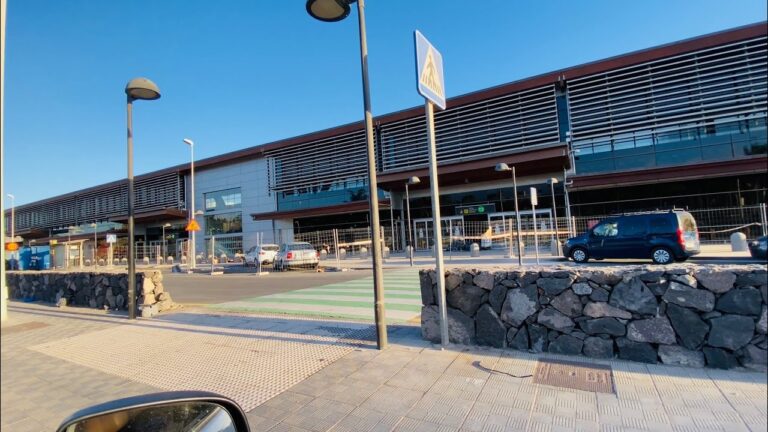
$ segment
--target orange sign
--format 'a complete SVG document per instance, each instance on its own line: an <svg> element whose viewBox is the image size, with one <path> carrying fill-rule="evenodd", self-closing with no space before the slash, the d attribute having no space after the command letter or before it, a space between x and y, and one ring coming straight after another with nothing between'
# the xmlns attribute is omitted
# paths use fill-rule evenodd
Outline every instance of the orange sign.
<svg viewBox="0 0 768 432"><path fill-rule="evenodd" d="M6 243L6 250L9 251L17 251L18 249L18 244L14 242L8 242L10 243Z"/></svg>
<svg viewBox="0 0 768 432"><path fill-rule="evenodd" d="M185 229L187 231L200 231L201 229L199 225L195 219L191 219Z"/></svg>

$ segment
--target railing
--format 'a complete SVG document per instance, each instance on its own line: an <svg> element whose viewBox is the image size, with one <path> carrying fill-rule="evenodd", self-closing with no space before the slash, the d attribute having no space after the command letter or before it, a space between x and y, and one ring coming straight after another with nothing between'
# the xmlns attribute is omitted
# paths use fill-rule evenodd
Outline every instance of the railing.
<svg viewBox="0 0 768 432"><path fill-rule="evenodd" d="M728 243L733 232L743 232L750 240L768 233L768 218L765 204L741 207L687 210L696 218L701 244L721 244ZM483 249L508 249L513 245L518 234L516 219L514 215L490 221L453 221L449 224L443 220L442 240L445 250L469 250L472 243L476 243ZM535 225L531 214L520 214L520 238L525 248L525 253L532 253L536 242L544 253L554 250L553 243L556 237L561 243L571 237L584 232L609 215L572 217L570 223L566 217L553 218L547 209L541 213L537 209L537 219ZM324 249L333 255L335 249L334 242L338 241L338 247L344 248L349 255L359 255L361 248L371 249L370 228L355 228L353 229L325 230L297 233L292 230L278 230L275 242L300 241L309 242L319 251ZM382 226L382 242L393 251L402 251L409 238L407 228L395 223L394 231L391 226ZM429 251L435 246L431 221L423 222L420 230L417 222L413 224L411 233L416 250ZM338 240L334 238L334 231L338 233Z"/></svg>

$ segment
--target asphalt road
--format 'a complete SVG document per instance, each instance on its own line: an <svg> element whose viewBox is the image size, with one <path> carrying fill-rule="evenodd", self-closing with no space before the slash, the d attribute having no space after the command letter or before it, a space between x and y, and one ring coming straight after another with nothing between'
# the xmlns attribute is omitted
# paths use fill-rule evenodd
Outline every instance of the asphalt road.
<svg viewBox="0 0 768 432"><path fill-rule="evenodd" d="M226 274L221 275L171 273L164 273L164 289L170 293L174 301L185 305L212 304L227 302L314 287L368 277L373 273L368 270L356 270L345 272L327 272L323 273L309 272L283 272L259 276L253 273Z"/></svg>

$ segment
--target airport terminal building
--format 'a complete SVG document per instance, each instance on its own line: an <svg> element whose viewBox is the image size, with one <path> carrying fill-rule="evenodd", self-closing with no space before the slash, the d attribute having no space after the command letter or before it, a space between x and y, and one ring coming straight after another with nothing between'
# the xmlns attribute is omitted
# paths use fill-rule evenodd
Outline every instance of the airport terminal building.
<svg viewBox="0 0 768 432"><path fill-rule="evenodd" d="M703 241L723 239L742 224L752 237L765 228L767 145L768 42L765 21L548 73L449 99L447 109L435 114L443 235L471 238L505 230L516 213L511 174L493 170L499 162L515 167L520 215L528 227L534 211L530 204L530 188L537 188L538 206L534 209L544 231L559 228L561 239L601 216L621 212L685 207L698 218ZM302 239L321 247L331 229L341 230L354 241L370 234L364 122L358 122L195 161L195 202L202 231L198 232L196 249L206 255L210 238L215 235L217 252L232 256L258 243ZM408 225L416 249L427 250L432 244L426 129L423 106L375 117L375 140L382 229L387 246L400 251L408 242ZM66 244L81 261L92 255L95 237L99 257L106 246L106 234L116 234L118 248L126 239L127 187L125 179L15 207L15 233L28 245ZM187 163L136 177L136 239L138 253L151 255L163 244L163 254L181 257L186 249L190 193L190 168ZM409 186L410 220L406 211L406 184L411 176L419 176L421 183Z"/></svg>

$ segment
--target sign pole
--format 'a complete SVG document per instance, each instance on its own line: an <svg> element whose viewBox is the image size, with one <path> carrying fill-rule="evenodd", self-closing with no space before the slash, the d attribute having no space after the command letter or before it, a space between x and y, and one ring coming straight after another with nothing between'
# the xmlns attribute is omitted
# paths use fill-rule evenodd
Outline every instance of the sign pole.
<svg viewBox="0 0 768 432"><path fill-rule="evenodd" d="M210 244L211 258L211 267L210 272L212 276L214 273L214 269L215 249L215 237L212 233L211 238Z"/></svg>
<svg viewBox="0 0 768 432"><path fill-rule="evenodd" d="M432 206L435 254L436 264L436 272L438 287L439 306L441 335L441 345L446 348L449 342L449 337L447 321L447 313L444 268L440 206L436 154L434 118L434 108L432 102L427 101L425 106L427 121L429 148L429 163L430 185Z"/></svg>
<svg viewBox="0 0 768 432"><path fill-rule="evenodd" d="M519 213L517 188L515 167L513 165L512 170L514 197L515 213L517 229L517 233L516 237L517 239L518 261L518 265L521 266L523 265L523 260L522 256L523 254L521 226L520 211Z"/></svg>
<svg viewBox="0 0 768 432"><path fill-rule="evenodd" d="M530 195L533 218L534 238L536 261L537 265L541 264L540 263L539 259L538 238L538 229L536 219L536 207L538 203L537 200L537 193L535 188L531 187L530 190Z"/></svg>
<svg viewBox="0 0 768 432"><path fill-rule="evenodd" d="M443 66L441 53L418 31L414 31L414 36L416 60L417 90L425 99L425 108L429 148L429 168L434 240L434 250L436 262L436 274L437 278L441 336L441 343L443 348L447 347L449 340L443 255L442 235L437 165L436 158L436 146L434 116L434 104L438 105L441 110L446 108Z"/></svg>

